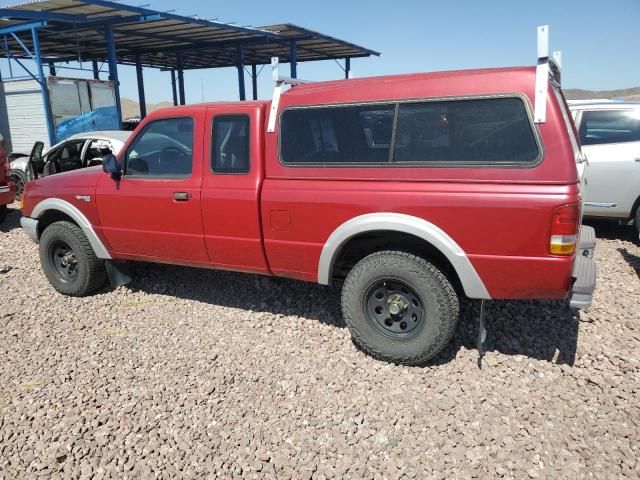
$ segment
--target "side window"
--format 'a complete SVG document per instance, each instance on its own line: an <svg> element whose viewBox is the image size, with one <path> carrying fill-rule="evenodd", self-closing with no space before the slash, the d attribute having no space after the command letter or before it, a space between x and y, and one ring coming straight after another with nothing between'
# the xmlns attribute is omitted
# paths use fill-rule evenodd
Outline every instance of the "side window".
<svg viewBox="0 0 640 480"><path fill-rule="evenodd" d="M582 114L579 134L582 145L593 145L611 143L619 143L640 141L640 109L636 110L618 110L584 111Z"/></svg>
<svg viewBox="0 0 640 480"><path fill-rule="evenodd" d="M284 110L280 126L281 136L281 158L284 164L335 164L366 163L388 163L391 141L395 106L391 104L383 105L364 105L340 107L328 107Z"/></svg>
<svg viewBox="0 0 640 480"><path fill-rule="evenodd" d="M125 160L126 175L145 178L176 179L187 178L192 174L194 122L192 118L168 118L154 121L146 125L142 131L136 137L126 151Z"/></svg>
<svg viewBox="0 0 640 480"><path fill-rule="evenodd" d="M400 104L399 108L393 161L398 162L448 162L460 164L524 164L536 161L539 155L539 151L527 112L522 100L517 98L484 99Z"/></svg>
<svg viewBox="0 0 640 480"><path fill-rule="evenodd" d="M54 164L55 172L58 173L70 171L81 168L83 167L81 155L84 144L86 140L83 139L70 141L64 144L49 155L47 160Z"/></svg>
<svg viewBox="0 0 640 480"><path fill-rule="evenodd" d="M212 137L212 154L211 163L212 171L218 173L248 173L250 169L250 120L248 116L242 115L224 115L215 117L213 122Z"/></svg>

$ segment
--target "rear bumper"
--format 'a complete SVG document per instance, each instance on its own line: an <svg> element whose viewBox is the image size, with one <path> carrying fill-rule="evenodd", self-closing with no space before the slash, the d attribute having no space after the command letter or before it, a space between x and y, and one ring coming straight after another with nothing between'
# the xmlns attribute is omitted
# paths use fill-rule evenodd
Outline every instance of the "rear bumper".
<svg viewBox="0 0 640 480"><path fill-rule="evenodd" d="M33 219L28 217L21 217L20 222L22 228L34 242L38 243L39 240L37 231L38 225L38 220Z"/></svg>
<svg viewBox="0 0 640 480"><path fill-rule="evenodd" d="M8 185L4 185L0 186L0 205L6 205L14 202L15 198L15 187L11 183Z"/></svg>
<svg viewBox="0 0 640 480"><path fill-rule="evenodd" d="M570 297L570 306L579 309L585 309L591 306L594 291L596 286L597 274L596 262L593 259L593 254L595 247L595 232L592 227L582 226L580 241L578 247L578 253L574 263L572 276L575 280L572 289Z"/></svg>

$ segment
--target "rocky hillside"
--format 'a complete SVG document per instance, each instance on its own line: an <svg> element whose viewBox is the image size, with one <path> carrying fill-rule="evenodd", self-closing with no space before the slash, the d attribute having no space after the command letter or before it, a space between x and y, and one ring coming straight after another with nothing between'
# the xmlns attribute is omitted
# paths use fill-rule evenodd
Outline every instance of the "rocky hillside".
<svg viewBox="0 0 640 480"><path fill-rule="evenodd" d="M573 100L596 99L617 99L629 101L640 101L640 87L635 87L626 89L598 91L578 89L562 89L567 99Z"/></svg>

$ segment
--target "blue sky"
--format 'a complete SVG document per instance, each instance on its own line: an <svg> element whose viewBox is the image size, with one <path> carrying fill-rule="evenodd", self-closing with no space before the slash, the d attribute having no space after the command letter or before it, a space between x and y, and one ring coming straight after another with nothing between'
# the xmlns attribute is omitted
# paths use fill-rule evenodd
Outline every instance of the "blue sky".
<svg viewBox="0 0 640 480"><path fill-rule="evenodd" d="M188 0L149 0L134 2L124 0L133 5L151 2L151 8L187 15L197 14L204 19L218 17L220 21L256 26L275 23L290 22L365 46L382 53L381 57L352 60L353 75L360 76L498 66L531 65L536 61L536 25L550 24L551 50L563 50L563 83L566 88L582 88L600 90L640 86L640 0L526 0L462 0L458 1L378 0L323 0L319 2L274 2L247 0L243 2ZM185 72L187 102L237 99L237 76L234 68ZM171 99L169 73L145 69L147 102L152 103ZM343 73L334 61L299 63L298 76L315 80L341 78ZM137 99L135 71L130 67L119 67L122 97ZM270 69L264 68L259 85L259 98L268 98L271 94ZM77 72L59 70L58 74L72 76ZM247 92L250 96L250 81L247 75ZM6 66L3 62L0 66L5 72Z"/></svg>

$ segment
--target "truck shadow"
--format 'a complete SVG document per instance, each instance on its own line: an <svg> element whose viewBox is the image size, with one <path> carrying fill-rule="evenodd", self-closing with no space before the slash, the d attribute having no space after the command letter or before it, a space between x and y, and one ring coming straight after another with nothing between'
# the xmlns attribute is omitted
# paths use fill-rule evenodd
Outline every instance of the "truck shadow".
<svg viewBox="0 0 640 480"><path fill-rule="evenodd" d="M134 291L167 295L219 306L315 320L337 328L346 328L341 313L339 287L328 287L293 280L230 272L140 263L134 266L134 276L129 288ZM510 302L488 302L487 315L488 334L484 351L497 351L506 355L521 355L560 364L573 365L577 346L579 314L562 302L510 301ZM435 366L453 361L461 349L475 350L479 302L464 300L461 305L460 321L452 342L426 366Z"/></svg>
<svg viewBox="0 0 640 480"><path fill-rule="evenodd" d="M619 240L628 241L632 243L638 244L639 239L637 230L636 230L635 226L625 225L620 225L616 222L603 220L589 219L584 219L583 224L592 226L596 232L596 236L598 239Z"/></svg>
<svg viewBox="0 0 640 480"><path fill-rule="evenodd" d="M16 204L9 205L6 219L0 225L0 233L7 233L15 229L20 228L20 210L12 207L16 205Z"/></svg>
<svg viewBox="0 0 640 480"><path fill-rule="evenodd" d="M632 253L626 248L617 248L618 251L626 262L633 268L639 278L640 278L640 257Z"/></svg>

